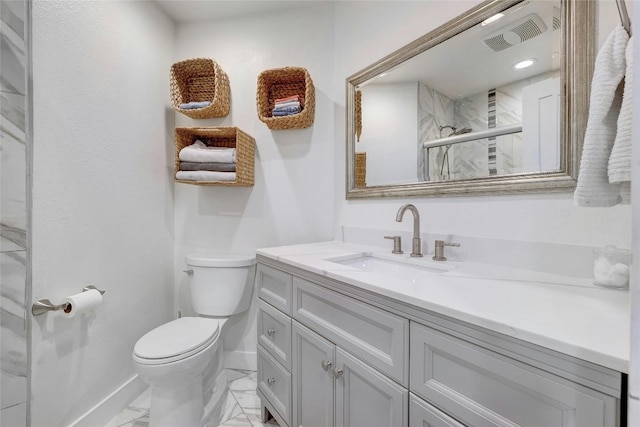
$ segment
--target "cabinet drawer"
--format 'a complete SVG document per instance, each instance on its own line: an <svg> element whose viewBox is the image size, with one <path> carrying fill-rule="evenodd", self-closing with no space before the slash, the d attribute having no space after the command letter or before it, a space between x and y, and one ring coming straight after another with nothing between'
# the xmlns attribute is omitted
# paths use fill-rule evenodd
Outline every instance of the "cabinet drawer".
<svg viewBox="0 0 640 427"><path fill-rule="evenodd" d="M617 415L616 402L614 398L556 376L552 374L434 329L411 322L411 391L437 406L464 424L476 427L497 426L566 427L570 426L589 427L615 426Z"/></svg>
<svg viewBox="0 0 640 427"><path fill-rule="evenodd" d="M285 313L291 315L292 276L289 274L262 264L258 264L256 277L258 297L269 303L273 306Z"/></svg>
<svg viewBox="0 0 640 427"><path fill-rule="evenodd" d="M408 383L408 337L409 331L408 320L378 308L298 278L294 277L293 281L294 291L294 318L327 338L406 387Z"/></svg>
<svg viewBox="0 0 640 427"><path fill-rule="evenodd" d="M291 368L291 318L285 315L262 300L258 300L259 307L257 324L258 334L258 341L264 348L269 353L289 371Z"/></svg>
<svg viewBox="0 0 640 427"><path fill-rule="evenodd" d="M273 407L288 425L290 425L291 391L291 376L278 362L259 345L257 349L258 365L258 374L257 378L259 391L266 397Z"/></svg>
<svg viewBox="0 0 640 427"><path fill-rule="evenodd" d="M413 394L414 393L410 393L409 426L410 427L465 427L463 425L439 410Z"/></svg>

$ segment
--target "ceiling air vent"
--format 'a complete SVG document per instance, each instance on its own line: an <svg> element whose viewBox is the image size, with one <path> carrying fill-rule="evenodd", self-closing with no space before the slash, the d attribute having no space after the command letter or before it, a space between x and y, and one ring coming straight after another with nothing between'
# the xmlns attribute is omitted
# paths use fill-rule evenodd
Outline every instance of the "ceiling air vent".
<svg viewBox="0 0 640 427"><path fill-rule="evenodd" d="M553 31L557 30L561 27L560 10L559 8L555 7L553 9L553 16L552 25Z"/></svg>
<svg viewBox="0 0 640 427"><path fill-rule="evenodd" d="M498 52L521 43L525 41L533 38L545 32L547 28L541 18L536 14L531 14L516 22L504 27L484 40L485 44L494 51Z"/></svg>

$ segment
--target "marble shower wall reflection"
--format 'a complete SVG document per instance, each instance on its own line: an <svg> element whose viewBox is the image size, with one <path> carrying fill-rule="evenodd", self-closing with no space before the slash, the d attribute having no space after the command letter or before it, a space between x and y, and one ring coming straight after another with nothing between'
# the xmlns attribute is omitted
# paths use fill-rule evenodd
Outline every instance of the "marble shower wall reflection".
<svg viewBox="0 0 640 427"><path fill-rule="evenodd" d="M27 216L26 201L26 114L27 46L25 37L26 1L0 0L0 31L1 35L0 58L0 217L0 381L0 425L17 427L26 426L27 376L26 303L27 242L26 237Z"/></svg>
<svg viewBox="0 0 640 427"><path fill-rule="evenodd" d="M418 82L418 136L419 148L423 142L429 141L445 137L451 132L451 129L441 129L442 126L454 125L455 121L455 102L449 98L422 82ZM429 161L427 166L427 159L425 155L425 150L418 148L418 170L420 179L430 181L437 180L439 175L439 169L438 165L442 163L445 150L444 148L429 149Z"/></svg>
<svg viewBox="0 0 640 427"><path fill-rule="evenodd" d="M486 139L430 149L427 157L422 149L419 161L419 170L422 174L421 178L430 181L484 177L489 176L491 168L495 167L498 174L520 173L523 167L522 154L522 134L518 133L495 138L495 165L490 163L490 142ZM489 129L489 117L488 93L484 92L461 99L454 100L436 91L423 82L418 83L419 142L424 142L449 136L453 131L446 126L453 126L457 129L470 128L474 131ZM528 79L519 81L496 89L495 123L497 127L522 123L522 89L533 82L549 77L548 73Z"/></svg>

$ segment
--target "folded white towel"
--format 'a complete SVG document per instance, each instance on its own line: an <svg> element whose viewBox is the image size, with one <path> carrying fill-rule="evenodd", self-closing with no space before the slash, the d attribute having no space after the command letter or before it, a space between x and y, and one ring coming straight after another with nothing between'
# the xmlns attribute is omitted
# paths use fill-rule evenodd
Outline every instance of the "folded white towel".
<svg viewBox="0 0 640 427"><path fill-rule="evenodd" d="M208 181L206 182L220 181L224 181L224 182L236 180L236 173L234 172L201 171L178 171L176 174L176 179L181 180Z"/></svg>
<svg viewBox="0 0 640 427"><path fill-rule="evenodd" d="M615 138L617 118L619 113L621 95L617 89L625 71L625 51L629 37L622 26L618 26L610 34L597 55L591 89L589 114L585 136L578 180L576 190L574 194L574 201L577 206L602 207L615 205L621 201L619 193L619 184L611 184L607 175L608 161Z"/></svg>
<svg viewBox="0 0 640 427"><path fill-rule="evenodd" d="M633 77L633 39L630 37L626 50L626 66L624 90L621 109L617 122L617 131L615 140L608 166L608 174L610 183L619 183L631 180L632 133Z"/></svg>
<svg viewBox="0 0 640 427"><path fill-rule="evenodd" d="M236 148L218 147L208 147L201 140L196 140L194 144L182 148L179 153L179 158L181 161L196 162L207 162L230 163L236 162Z"/></svg>

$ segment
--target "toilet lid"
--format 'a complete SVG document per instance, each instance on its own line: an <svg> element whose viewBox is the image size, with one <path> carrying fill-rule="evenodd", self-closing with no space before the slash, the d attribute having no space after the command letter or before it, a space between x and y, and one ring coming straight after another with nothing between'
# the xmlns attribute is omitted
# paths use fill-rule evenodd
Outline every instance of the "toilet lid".
<svg viewBox="0 0 640 427"><path fill-rule="evenodd" d="M208 318L192 317L183 317L164 324L154 329L146 334L138 340L134 347L134 354L139 357L145 359L167 359L182 355L186 355L195 353L200 349L208 345L218 337L219 331L219 327L218 320Z"/></svg>
<svg viewBox="0 0 640 427"><path fill-rule="evenodd" d="M186 264L190 266L203 267L225 267L230 268L251 266L256 263L256 257L252 254L242 254L220 253L211 253L207 254L190 254L185 256Z"/></svg>

